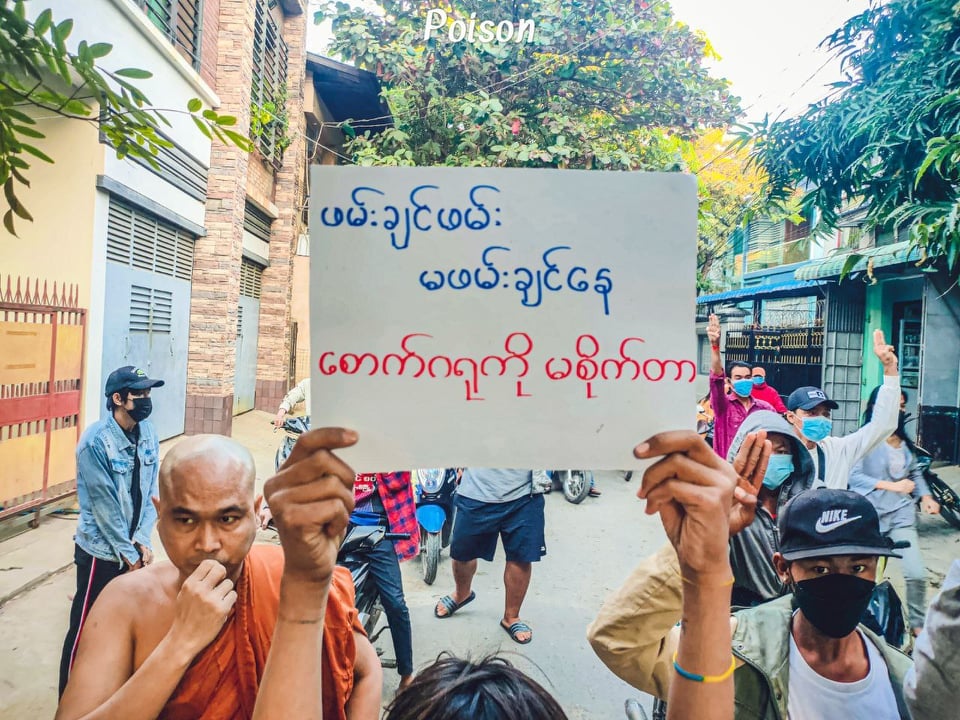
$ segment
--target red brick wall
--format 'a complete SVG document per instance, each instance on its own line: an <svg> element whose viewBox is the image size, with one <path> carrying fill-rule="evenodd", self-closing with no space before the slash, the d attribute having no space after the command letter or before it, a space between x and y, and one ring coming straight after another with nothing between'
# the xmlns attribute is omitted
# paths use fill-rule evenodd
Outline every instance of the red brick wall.
<svg viewBox="0 0 960 720"><path fill-rule="evenodd" d="M211 148L205 220L207 234L196 241L190 317L190 335L188 351L186 433L209 432L229 434L231 429L235 371L236 333L242 251L242 234L249 156L234 146L213 141ZM237 117L237 131L246 132L249 125L254 13L252 0L216 0L220 14L216 39L216 91L222 102L220 111Z"/></svg>
<svg viewBox="0 0 960 720"><path fill-rule="evenodd" d="M201 57L200 74L202 78L211 88L216 87L217 81L217 62L218 56L217 41L219 29L220 0L203 0L203 14L201 30Z"/></svg>
<svg viewBox="0 0 960 720"><path fill-rule="evenodd" d="M285 150L282 167L276 173L273 195L280 216L272 223L270 245L270 265L263 274L259 325L256 408L274 412L278 403L277 392L286 387L291 354L291 297L293 278L293 259L299 233L305 231L300 222L303 199L305 163L305 125L304 102L306 14L285 17L281 26L284 39L288 46L287 105L291 143ZM251 159L251 168L258 163ZM252 171L249 177L257 176Z"/></svg>

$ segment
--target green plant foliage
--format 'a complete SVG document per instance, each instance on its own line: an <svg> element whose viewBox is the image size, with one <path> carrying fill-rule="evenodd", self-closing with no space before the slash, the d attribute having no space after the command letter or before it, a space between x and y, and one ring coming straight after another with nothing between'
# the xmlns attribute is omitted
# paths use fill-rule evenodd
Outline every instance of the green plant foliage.
<svg viewBox="0 0 960 720"><path fill-rule="evenodd" d="M738 100L729 94L726 81L710 77L702 62L712 52L706 40L675 20L667 2L608 0L518 0L509 4L491 0L453 0L437 3L379 0L374 8L352 8L343 2L329 2L314 16L318 22L332 17L334 38L330 52L378 75L395 125L378 135L362 130L361 117L342 127L347 137L346 152L360 165L421 165L543 167L602 169L681 169L685 166L677 142L692 140L707 127L726 127L738 114ZM425 41L426 11L431 8L442 8L451 19L505 21L533 20L536 30L533 42L454 42L441 30Z"/></svg>
<svg viewBox="0 0 960 720"><path fill-rule="evenodd" d="M46 136L37 127L35 114L50 115L97 123L101 132L120 158L129 156L142 158L156 166L154 157L160 148L171 146L159 133L161 126L170 124L162 111L152 107L149 100L133 81L151 78L150 72L135 67L109 71L97 65L112 49L111 44L79 42L75 53L68 51L66 43L74 27L70 18L57 23L48 8L31 21L27 16L24 0L0 0L0 178L7 207L2 221L8 232L15 235L15 219L31 221L32 216L17 196L18 186L30 187L28 175L33 160L54 163L36 144ZM208 110L199 113L203 103L195 97L188 102L186 110L204 135L249 151L252 146L249 138L232 129L237 119Z"/></svg>
<svg viewBox="0 0 960 720"><path fill-rule="evenodd" d="M261 104L251 103L250 137L257 145L265 155L270 155L270 159L280 160L285 150L293 141L289 134L289 117L287 109L287 101L288 97L286 85L281 85L274 98Z"/></svg>
<svg viewBox="0 0 960 720"><path fill-rule="evenodd" d="M951 272L960 272L960 163L960 4L955 0L889 0L872 2L870 9L850 19L823 42L840 58L847 79L835 85L830 95L795 118L764 121L745 129L741 137L754 140L754 158L769 175L772 197L784 196L794 187L811 187L804 197L804 206L820 211L823 229L835 228L841 212L854 204L867 206L866 229L897 228L923 249L926 257L944 256Z"/></svg>

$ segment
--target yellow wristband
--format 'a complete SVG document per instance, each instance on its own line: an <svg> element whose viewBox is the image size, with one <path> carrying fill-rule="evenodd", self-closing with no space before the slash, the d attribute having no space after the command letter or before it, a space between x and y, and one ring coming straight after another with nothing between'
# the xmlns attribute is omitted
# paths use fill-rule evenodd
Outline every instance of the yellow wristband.
<svg viewBox="0 0 960 720"><path fill-rule="evenodd" d="M673 655L673 662L674 668L678 675L684 678L695 682L708 683L718 683L727 680L734 672L736 668L736 660L735 656L731 656L731 663L727 671L720 675L715 676L699 675L685 670L677 663L677 651Z"/></svg>

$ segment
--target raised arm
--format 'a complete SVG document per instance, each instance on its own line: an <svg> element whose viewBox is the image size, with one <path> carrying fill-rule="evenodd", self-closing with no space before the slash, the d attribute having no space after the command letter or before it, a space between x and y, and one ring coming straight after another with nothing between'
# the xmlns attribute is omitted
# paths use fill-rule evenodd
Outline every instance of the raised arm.
<svg viewBox="0 0 960 720"><path fill-rule="evenodd" d="M671 693L671 684L677 682L673 664L674 651L681 668L692 669L720 666L719 674L728 671L731 663L729 610L732 573L726 560L728 536L752 520L756 504L756 489L762 480L770 450L764 436L750 434L732 467L714 454L696 434L679 432L659 434L636 449L639 458L666 453L667 457L646 471L640 494L647 499L647 513L659 512L671 544L641 563L624 584L606 602L588 630L588 639L600 659L617 675L635 687L662 698L670 697L671 716L726 720L733 712L732 681L705 683L691 689L689 680L683 680L679 693ZM675 625L682 618L683 636Z"/></svg>
<svg viewBox="0 0 960 720"><path fill-rule="evenodd" d="M711 347L711 374L723 376L725 373L720 351L721 330L718 316L714 314L710 314L707 330L707 334Z"/></svg>
<svg viewBox="0 0 960 720"><path fill-rule="evenodd" d="M727 550L730 534L752 520L756 505L756 493L766 469L771 447L764 434L751 434L738 453L733 466L719 459L694 432L660 433L639 446L635 454L642 458L665 456L645 472L639 495L647 500L646 513L659 512L665 530L677 554L682 583L682 615L680 636L672 662L674 673L669 692L668 719L732 720L734 708L733 672L737 664L731 649L731 621L729 612L733 580Z"/></svg>
<svg viewBox="0 0 960 720"><path fill-rule="evenodd" d="M255 720L271 718L296 718L300 720L320 720L322 716L322 685L321 662L326 609L338 548L354 505L352 489L355 473L330 451L356 443L356 433L338 428L325 428L309 432L300 437L280 472L265 483L264 492L277 528L285 558L281 587L278 619L253 714Z"/></svg>
<svg viewBox="0 0 960 720"><path fill-rule="evenodd" d="M866 454L893 433L898 423L901 392L898 370L898 362L892 346L887 345L882 330L874 330L874 352L883 365L884 375L882 386L878 392L871 420L855 432L847 436L826 438L822 443L846 446L851 458L851 463L855 463L862 459Z"/></svg>
<svg viewBox="0 0 960 720"><path fill-rule="evenodd" d="M84 626L72 671L56 714L56 720L154 720L160 713L196 655L216 637L236 599L236 595L222 565L212 560L205 560L185 582L177 598L175 619L170 630L141 666L134 671L135 623L150 620L135 617L139 610L137 598L142 596L144 579L140 572L119 577L108 584L95 603Z"/></svg>

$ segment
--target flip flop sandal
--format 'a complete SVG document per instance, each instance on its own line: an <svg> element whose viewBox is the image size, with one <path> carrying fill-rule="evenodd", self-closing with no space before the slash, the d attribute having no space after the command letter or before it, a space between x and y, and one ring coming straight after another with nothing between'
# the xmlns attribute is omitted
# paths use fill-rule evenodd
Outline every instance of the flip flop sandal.
<svg viewBox="0 0 960 720"><path fill-rule="evenodd" d="M477 595L472 590L470 594L464 601L458 603L449 595L443 596L435 607L434 613L436 618L445 619L450 617L458 610L473 601ZM448 611L445 615L441 615L436 611L440 604Z"/></svg>
<svg viewBox="0 0 960 720"><path fill-rule="evenodd" d="M501 620L500 626L511 638L515 642L519 644L529 644L532 640L532 629L525 622L519 621L515 622L508 626L504 625ZM522 640L517 637L517 635L522 632L530 633L530 637L526 640Z"/></svg>

